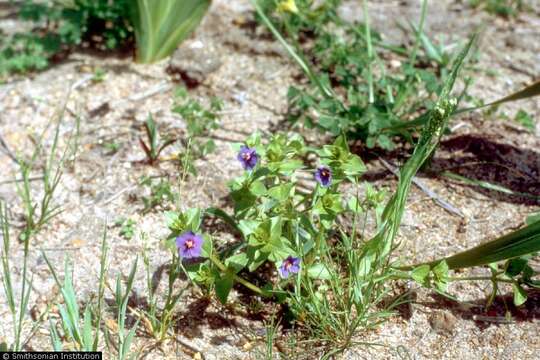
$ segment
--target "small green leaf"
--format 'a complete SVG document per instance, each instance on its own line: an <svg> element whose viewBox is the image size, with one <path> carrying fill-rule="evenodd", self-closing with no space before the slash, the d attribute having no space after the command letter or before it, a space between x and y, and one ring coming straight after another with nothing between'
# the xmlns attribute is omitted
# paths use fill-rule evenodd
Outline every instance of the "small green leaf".
<svg viewBox="0 0 540 360"><path fill-rule="evenodd" d="M230 257L225 261L225 265L230 268L234 269L235 273L237 273L241 270L248 264L249 260L249 259L246 253L240 253Z"/></svg>
<svg viewBox="0 0 540 360"><path fill-rule="evenodd" d="M513 283L513 295L514 295L513 299L514 303L516 306L520 306L526 302L527 298L527 294L525 290L517 283Z"/></svg>
<svg viewBox="0 0 540 360"><path fill-rule="evenodd" d="M238 225L238 227L246 239L249 235L254 234L257 229L260 226L261 222L256 220L241 220Z"/></svg>
<svg viewBox="0 0 540 360"><path fill-rule="evenodd" d="M512 277L519 275L523 270L527 264L528 262L526 259L522 258L516 258L508 261L507 264L506 268L505 273L507 276Z"/></svg>
<svg viewBox="0 0 540 360"><path fill-rule="evenodd" d="M448 276L449 268L446 262L445 261L441 261L434 267L433 267L432 271L434 275L434 279L435 285L440 291L445 292L447 288L448 284Z"/></svg>
<svg viewBox="0 0 540 360"><path fill-rule="evenodd" d="M228 296L233 286L234 282L234 273L229 269L220 279L216 281L215 286L215 291L218 298L222 304L226 304Z"/></svg>
<svg viewBox="0 0 540 360"><path fill-rule="evenodd" d="M430 266L426 264L417 267L413 269L411 273L411 277L418 283L422 285L426 283L427 276L429 275L430 270Z"/></svg>
<svg viewBox="0 0 540 360"><path fill-rule="evenodd" d="M250 188L250 192L254 195L258 196L262 196L266 194L267 190L263 182L261 181L255 181L251 184Z"/></svg>
<svg viewBox="0 0 540 360"><path fill-rule="evenodd" d="M280 185L271 188L268 190L268 194L273 198L281 202L286 200L291 196L291 192L294 185L293 183L288 183Z"/></svg>
<svg viewBox="0 0 540 360"><path fill-rule="evenodd" d="M348 160L342 165L342 169L347 176L358 176L365 172L366 171L366 167L362 160L357 155L353 155L351 154Z"/></svg>
<svg viewBox="0 0 540 360"><path fill-rule="evenodd" d="M308 276L314 279L329 280L331 279L331 274L326 265L322 264L323 263L319 263L313 265L307 270Z"/></svg>

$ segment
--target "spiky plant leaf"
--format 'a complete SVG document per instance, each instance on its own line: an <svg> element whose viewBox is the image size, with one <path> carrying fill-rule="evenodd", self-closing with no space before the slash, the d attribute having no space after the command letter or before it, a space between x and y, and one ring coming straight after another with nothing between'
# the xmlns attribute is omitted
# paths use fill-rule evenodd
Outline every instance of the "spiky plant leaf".
<svg viewBox="0 0 540 360"><path fill-rule="evenodd" d="M206 12L212 0L137 0L132 14L133 22L137 44L137 61L141 63L151 63L163 59L172 53L177 47L197 26Z"/></svg>
<svg viewBox="0 0 540 360"><path fill-rule="evenodd" d="M509 259L540 251L540 220L519 230L512 232L494 240L488 242L446 258L437 260L429 264L435 264L443 260L448 264L449 270L484 265Z"/></svg>

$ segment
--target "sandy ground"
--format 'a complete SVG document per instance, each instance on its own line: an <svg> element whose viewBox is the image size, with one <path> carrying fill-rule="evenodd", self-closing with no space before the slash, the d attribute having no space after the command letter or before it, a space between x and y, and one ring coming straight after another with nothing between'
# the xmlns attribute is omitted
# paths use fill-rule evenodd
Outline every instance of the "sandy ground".
<svg viewBox="0 0 540 360"><path fill-rule="evenodd" d="M47 303L58 300L42 250L61 271L64 257L73 259L76 290L82 300L95 295L102 235L106 228L110 250L110 280L120 272L126 277L131 264L145 246L150 249L150 261L153 271L167 264L170 255L161 245L167 231L160 210L141 215L143 187L137 184L142 175L163 175L178 184L179 171L171 160L152 168L139 162L144 156L138 144L148 112L153 114L162 132L183 136L186 130L181 118L171 111L176 75L168 71L168 60L151 66L135 65L130 58L75 52L65 61L31 77L12 81L0 86L0 133L13 151L28 155L32 148L27 134L43 132L68 101L61 128L63 144L75 125L74 113L80 115L81 143L76 159L67 167L54 201L65 209L33 239L30 260L34 281L30 305L36 314ZM190 94L205 99L215 95L225 100L221 117L222 128L214 133L218 151L196 162L199 173L180 188L182 207L224 206L228 180L242 171L229 144L242 140L255 130L268 131L284 117L287 89L298 72L276 43L255 38L252 33L238 25L251 16L248 0L218 0L193 38L183 44L182 49L194 47L212 48L212 55L215 67ZM504 319L509 298L500 297L489 314L481 308L490 292L488 283L453 284L451 290L462 302L451 302L422 289L415 291L416 301L376 331L360 334L358 340L384 345L377 347L359 346L343 355L349 359L456 359L538 359L539 339L540 294L534 292L524 307L508 308L513 318ZM449 213L437 205L416 187L412 191L399 237L405 245L399 255L420 261L454 253L521 226L527 214L539 209L536 201L505 195L423 174L420 180L464 213L463 219ZM459 2L444 1L431 4L426 24L428 32L449 42L462 39L483 24L479 61L471 71L477 79L470 92L486 101L495 99L534 80L540 72L540 13L538 8L509 21L470 9ZM453 119L453 131L444 141L434 160L434 169L451 169L463 175L540 196L540 121L534 135L499 116L486 117L480 112ZM264 323L242 315L244 311L237 301L226 307L203 299L195 289L188 289L178 309L177 337L200 351L208 359L258 359L256 349ZM403 19L419 20L419 1L383 1L369 4L374 26L396 44L408 40L390 24ZM17 176L15 162L1 152L0 198L7 203L14 228L21 223L22 208L13 183L5 183ZM148 340L140 334L134 347L147 350L146 359L193 358L194 352L179 344L164 344L161 349L147 349ZM367 177L380 187L395 188L395 177L376 160L371 160ZM114 222L122 216L136 220L137 235L129 241L120 236ZM537 100L508 105L500 110L511 117L522 107L538 120L540 104ZM11 253L14 283L21 282L22 245L13 240ZM0 299L0 338L11 339L11 323L3 295ZM28 349L50 349L47 326L42 328L29 340ZM145 275L142 266L137 274L132 306L144 303ZM351 1L341 7L343 17L353 20L362 18L357 2ZM97 67L107 71L103 83L89 80ZM290 357L311 359L318 356L302 348ZM396 165L404 159L401 153L383 155ZM121 145L113 155L103 145L112 141ZM494 69L495 77L478 69ZM173 145L165 155L179 150ZM36 196L40 191L39 182L35 182ZM518 169L518 173L508 171L506 167ZM167 286L163 277L160 288ZM44 144L52 143L49 135Z"/></svg>

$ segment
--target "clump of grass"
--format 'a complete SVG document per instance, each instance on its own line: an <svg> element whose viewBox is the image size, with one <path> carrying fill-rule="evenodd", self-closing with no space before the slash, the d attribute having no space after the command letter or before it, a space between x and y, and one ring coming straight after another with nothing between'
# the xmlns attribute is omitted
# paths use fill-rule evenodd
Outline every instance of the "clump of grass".
<svg viewBox="0 0 540 360"><path fill-rule="evenodd" d="M29 159L24 159L20 156L17 161L20 180L16 181L17 191L24 207L24 213L25 227L21 235L22 240L28 238L37 232L53 218L63 211L60 205L54 205L53 200L65 168L66 162L71 161L75 158L78 148L79 126L79 118L75 122L75 128L67 138L64 150L59 150L60 128L62 124L63 110L56 124L52 144L45 159L40 158L43 149L43 142L47 129L34 141L36 145L33 153ZM42 187L42 196L38 199L34 198L34 193L38 191L33 185L32 173L39 163L43 163L43 173L40 178Z"/></svg>
<svg viewBox="0 0 540 360"><path fill-rule="evenodd" d="M138 262L137 258L133 263L123 290L120 274L116 276L116 285L114 290L110 289L114 296L116 317L114 324L114 336L103 323L102 318L105 304L104 300L105 290L109 286L107 277L108 269L108 254L107 235L104 231L101 249L100 264L100 270L98 282L97 302L94 304L90 302L86 305L81 319L81 311L79 307L79 301L73 285L71 261L65 259L64 280L62 284L53 266L45 254L43 255L61 293L64 303L58 305L60 316L60 332L57 323L50 321L50 331L51 341L54 351L63 351L65 341L74 344L78 351L97 351L100 345L100 337L101 331L105 331L105 339L109 353L117 352L117 359L122 360L132 358L131 345L138 326L138 321L127 331L126 326L126 320L128 316L128 301L132 290Z"/></svg>
<svg viewBox="0 0 540 360"><path fill-rule="evenodd" d="M151 336L159 342L162 342L171 336L172 329L175 321L174 316L177 305L186 289L184 288L176 290L175 284L182 273L181 265L179 261L178 257L173 257L172 261L168 268L168 277L167 288L165 298L163 304L159 305L163 299L161 299L156 295L157 286L153 284L152 272L148 255L148 250L145 246L143 253L143 259L145 266L147 283L148 301L149 305L147 310L143 312L143 317Z"/></svg>
<svg viewBox="0 0 540 360"><path fill-rule="evenodd" d="M14 285L12 279L12 266L10 263L11 254L10 253L10 229L7 211L4 203L0 201L0 225L3 245L1 254L2 266L2 281L8 307L12 317L13 327L13 342L11 345L5 344L0 344L0 347L4 347L4 351L21 351L25 342L23 338L23 328L28 310L28 304L32 288L33 276L29 274L28 267L28 262L30 243L29 237L25 237L24 244L20 293L20 298L16 299L17 293L17 289Z"/></svg>

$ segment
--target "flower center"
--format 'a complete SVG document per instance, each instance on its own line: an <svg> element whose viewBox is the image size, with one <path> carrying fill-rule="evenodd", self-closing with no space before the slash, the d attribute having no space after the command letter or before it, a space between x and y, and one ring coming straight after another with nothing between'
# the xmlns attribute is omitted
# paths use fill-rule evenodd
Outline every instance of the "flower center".
<svg viewBox="0 0 540 360"><path fill-rule="evenodd" d="M185 243L185 247L186 249L190 249L194 247L195 245L195 244L194 240L190 239L187 239Z"/></svg>
<svg viewBox="0 0 540 360"><path fill-rule="evenodd" d="M246 161L249 161L251 158L251 154L248 152L246 152L242 154L242 158Z"/></svg>
<svg viewBox="0 0 540 360"><path fill-rule="evenodd" d="M327 177L329 176L329 172L327 170L323 170L322 169L321 174L323 177Z"/></svg>
<svg viewBox="0 0 540 360"><path fill-rule="evenodd" d="M286 260L284 264L285 269L287 270L292 266L292 262L287 260Z"/></svg>

